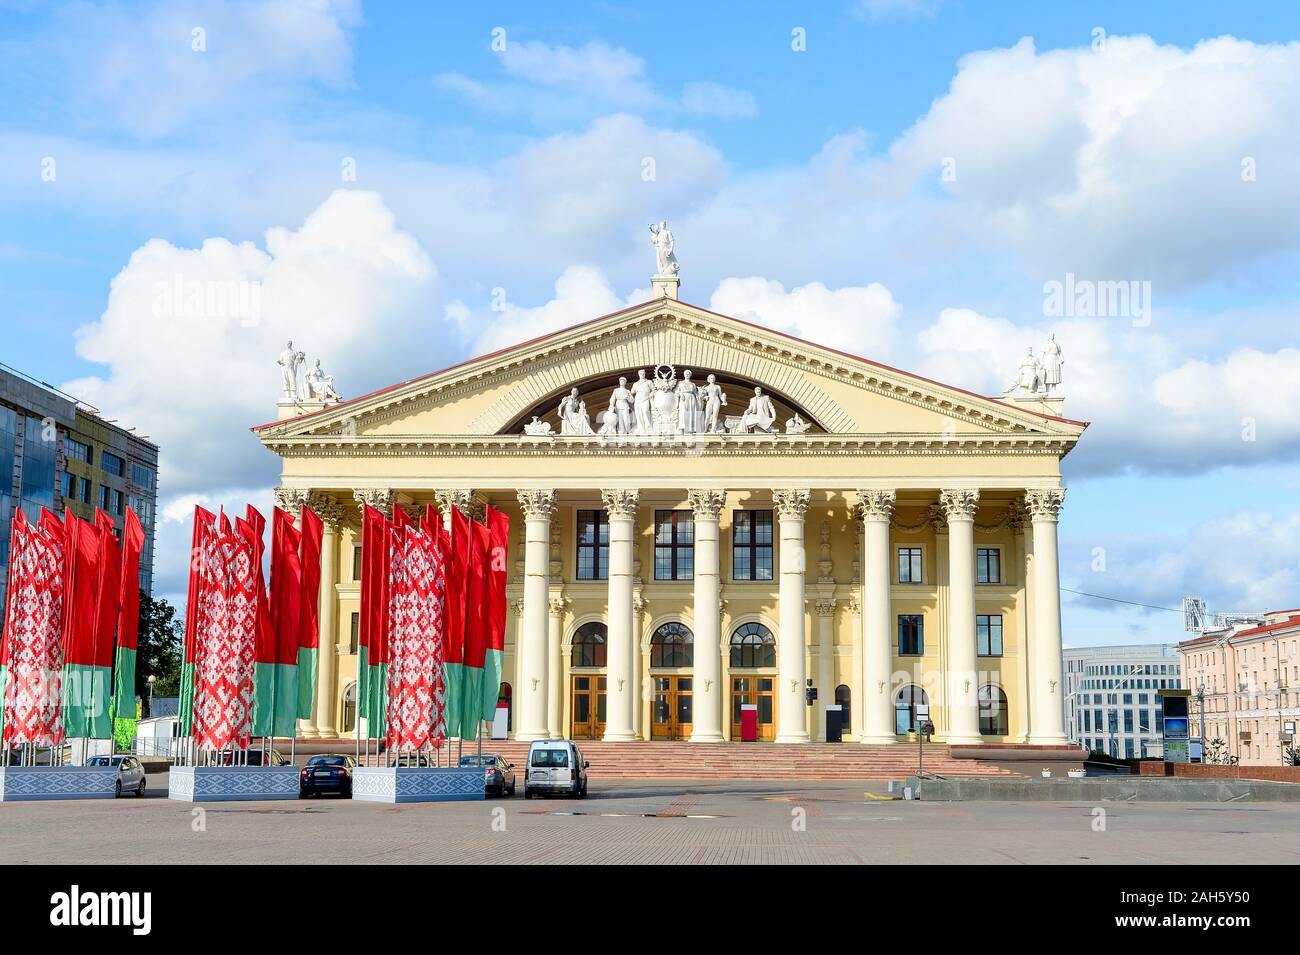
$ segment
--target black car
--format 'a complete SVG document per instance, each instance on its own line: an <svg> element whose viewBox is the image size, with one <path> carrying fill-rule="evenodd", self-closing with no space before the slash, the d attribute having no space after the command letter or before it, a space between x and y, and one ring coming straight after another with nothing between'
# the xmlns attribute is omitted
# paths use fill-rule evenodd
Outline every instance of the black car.
<svg viewBox="0 0 1300 955"><path fill-rule="evenodd" d="M463 756L459 761L459 766L464 767L482 766L484 770L485 790L489 794L514 796L515 790L514 764L506 761L500 756L488 754Z"/></svg>
<svg viewBox="0 0 1300 955"><path fill-rule="evenodd" d="M353 756L345 754L324 754L311 757L300 772L300 797L305 798L327 792L334 792L350 798L352 791L352 771L357 764Z"/></svg>
<svg viewBox="0 0 1300 955"><path fill-rule="evenodd" d="M271 749L268 756L262 749L251 747L245 751L236 754L229 750L218 753L218 764L225 766L262 766L277 767L289 765L288 760L277 750Z"/></svg>

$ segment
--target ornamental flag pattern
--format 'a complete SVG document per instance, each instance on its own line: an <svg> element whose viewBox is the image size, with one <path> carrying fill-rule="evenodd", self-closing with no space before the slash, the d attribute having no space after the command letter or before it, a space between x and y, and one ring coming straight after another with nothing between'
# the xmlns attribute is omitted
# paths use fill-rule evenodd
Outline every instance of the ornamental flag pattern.
<svg viewBox="0 0 1300 955"><path fill-rule="evenodd" d="M64 732L61 708L61 674L63 663L64 551L62 541L43 526L33 526L16 510L12 527L9 602L3 652L0 656L4 674L3 739L5 745L34 744L40 746L56 746L63 742Z"/></svg>
<svg viewBox="0 0 1300 955"><path fill-rule="evenodd" d="M254 563L251 548L232 534L210 535L204 543L199 574L199 613L195 669L194 716L194 735L200 750L218 751L233 747L248 748L253 708L257 585L260 570Z"/></svg>
<svg viewBox="0 0 1300 955"><path fill-rule="evenodd" d="M446 737L446 688L443 663L443 623L445 595L443 556L436 542L436 533L426 521L421 528L392 528L389 551L389 660L387 678L387 745L401 751L418 751L441 747Z"/></svg>

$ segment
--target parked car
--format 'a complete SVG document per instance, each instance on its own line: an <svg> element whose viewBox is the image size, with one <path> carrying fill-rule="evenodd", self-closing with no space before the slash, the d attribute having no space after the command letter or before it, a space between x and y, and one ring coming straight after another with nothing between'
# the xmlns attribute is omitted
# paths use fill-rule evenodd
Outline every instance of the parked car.
<svg viewBox="0 0 1300 955"><path fill-rule="evenodd" d="M585 760L580 749L573 742L562 740L548 740L531 742L525 769L524 798L528 799L534 796L549 793L564 793L580 798L586 798L587 792L589 763Z"/></svg>
<svg viewBox="0 0 1300 955"><path fill-rule="evenodd" d="M498 755L483 754L463 756L459 761L459 766L466 767L483 766L484 770L485 791L490 794L514 796L516 785L514 765Z"/></svg>
<svg viewBox="0 0 1300 955"><path fill-rule="evenodd" d="M353 756L345 754L322 754L311 757L300 772L300 796L306 798L326 792L334 792L350 798L352 791L352 771L355 767L356 761Z"/></svg>
<svg viewBox="0 0 1300 955"><path fill-rule="evenodd" d="M144 797L146 788L146 774L142 764L134 755L99 755L88 758L86 766L117 767L118 773L115 785L115 796L121 796L124 791L131 791L138 797Z"/></svg>
<svg viewBox="0 0 1300 955"><path fill-rule="evenodd" d="M270 750L269 759L261 748L250 748L234 759L234 765L243 766L265 766L277 767L289 765L288 761L278 750ZM227 766L232 765L232 751L225 751L220 754L219 765Z"/></svg>
<svg viewBox="0 0 1300 955"><path fill-rule="evenodd" d="M397 755L395 763L396 767L417 768L431 768L436 765L426 756L421 754L407 753Z"/></svg>

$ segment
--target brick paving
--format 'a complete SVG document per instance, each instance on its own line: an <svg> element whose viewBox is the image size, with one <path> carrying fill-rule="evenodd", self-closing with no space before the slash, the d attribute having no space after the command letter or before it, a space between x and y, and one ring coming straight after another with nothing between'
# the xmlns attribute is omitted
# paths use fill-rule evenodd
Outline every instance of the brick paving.
<svg viewBox="0 0 1300 955"><path fill-rule="evenodd" d="M390 806L330 799L295 802L208 804L200 814L207 831L193 832L196 807L163 799L162 777L155 777L149 799L137 800L0 804L0 863L38 862L107 864L178 863L460 863L875 864L899 862L1029 864L1300 862L1300 804L1106 804L1106 832L1094 832L1094 806L1062 803L920 803L869 799L864 792L883 793L884 785L751 780L726 782L592 781L589 800L490 799L484 802Z"/></svg>

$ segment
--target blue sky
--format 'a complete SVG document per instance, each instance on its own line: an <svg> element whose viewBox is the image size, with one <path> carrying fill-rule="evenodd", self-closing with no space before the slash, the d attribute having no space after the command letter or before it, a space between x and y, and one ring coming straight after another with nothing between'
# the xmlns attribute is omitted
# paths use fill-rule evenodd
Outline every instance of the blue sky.
<svg viewBox="0 0 1300 955"><path fill-rule="evenodd" d="M0 285L5 297L3 362L70 389L163 444L162 502L177 519L193 500L265 499L277 469L244 428L273 415L273 351L291 334L353 395L623 304L649 284L645 222L668 217L678 240L685 298L992 395L1011 379L1018 353L1056 331L1066 352L1066 414L1095 422L1067 463L1062 559L1064 587L1168 608L1196 592L1218 609L1256 610L1300 604L1298 321L1300 294L1300 9L1289 3L978 3L949 0L846 0L796 12L786 3L478 5L328 2L93 4L0 3ZM261 283L267 314L256 325L159 315L150 290L174 275ZM1179 615L1066 596L1067 644L1177 640ZM1150 282L1150 323L1123 314L1064 318L1045 312L1043 284L1069 274L1096 281ZM162 525L159 563L184 546L180 519ZM179 590L180 559L158 571L163 592Z"/></svg>

